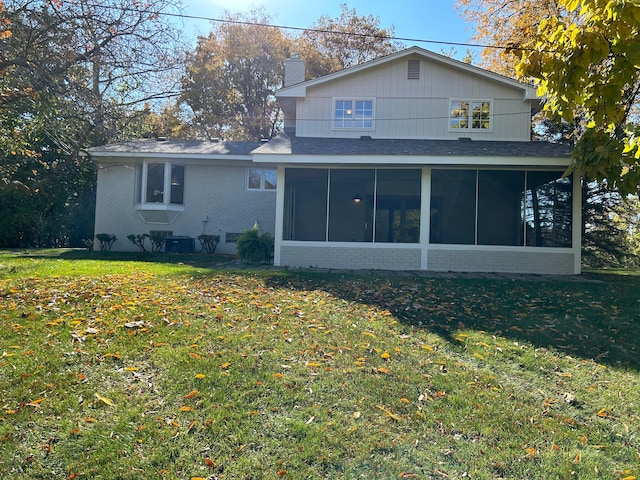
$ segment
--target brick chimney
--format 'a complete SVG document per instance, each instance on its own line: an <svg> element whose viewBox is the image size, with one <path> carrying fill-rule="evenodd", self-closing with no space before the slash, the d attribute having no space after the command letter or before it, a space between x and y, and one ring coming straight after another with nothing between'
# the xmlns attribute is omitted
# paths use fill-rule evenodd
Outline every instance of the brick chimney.
<svg viewBox="0 0 640 480"><path fill-rule="evenodd" d="M286 59L284 62L284 88L305 81L305 61L297 56L298 55L295 51L290 58Z"/></svg>

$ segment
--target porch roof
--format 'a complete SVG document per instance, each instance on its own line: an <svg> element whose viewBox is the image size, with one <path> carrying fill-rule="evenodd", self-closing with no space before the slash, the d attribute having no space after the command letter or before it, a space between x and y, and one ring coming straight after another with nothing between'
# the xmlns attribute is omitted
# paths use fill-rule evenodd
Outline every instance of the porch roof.
<svg viewBox="0 0 640 480"><path fill-rule="evenodd" d="M477 157L545 157L568 158L573 148L566 145L534 141L530 142L512 141L481 141L462 138L455 140L388 139L373 139L369 137L351 138L291 137L285 134L280 134L268 142L263 144L252 153L259 155L349 155L396 156Z"/></svg>

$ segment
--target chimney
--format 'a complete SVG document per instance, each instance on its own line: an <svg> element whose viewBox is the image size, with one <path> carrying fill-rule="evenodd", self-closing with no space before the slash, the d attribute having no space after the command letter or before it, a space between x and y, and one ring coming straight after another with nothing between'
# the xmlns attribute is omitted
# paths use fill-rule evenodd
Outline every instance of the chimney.
<svg viewBox="0 0 640 480"><path fill-rule="evenodd" d="M284 62L284 87L287 87L305 81L305 61L297 56L298 55L295 51L290 58L286 59Z"/></svg>

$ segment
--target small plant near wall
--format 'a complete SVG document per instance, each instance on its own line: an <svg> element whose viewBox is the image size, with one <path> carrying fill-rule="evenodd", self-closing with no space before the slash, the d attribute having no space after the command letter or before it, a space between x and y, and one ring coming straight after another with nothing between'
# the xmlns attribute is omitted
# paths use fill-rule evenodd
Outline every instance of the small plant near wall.
<svg viewBox="0 0 640 480"><path fill-rule="evenodd" d="M197 237L200 242L202 246L202 250L209 254L213 254L220 240L220 235L210 235L202 234Z"/></svg>
<svg viewBox="0 0 640 480"><path fill-rule="evenodd" d="M151 243L152 252L161 252L164 247L166 238L166 235L163 231L162 233L158 232L153 232L148 235Z"/></svg>
<svg viewBox="0 0 640 480"><path fill-rule="evenodd" d="M127 239L132 243L138 247L142 252L146 252L145 242L146 238L149 238L149 235L145 233L146 234L131 234L127 236Z"/></svg>
<svg viewBox="0 0 640 480"><path fill-rule="evenodd" d="M111 250L112 245L117 239L116 235L112 234L102 233L98 233L100 234L96 234L96 239L98 240L99 244L100 251L106 251Z"/></svg>
<svg viewBox="0 0 640 480"><path fill-rule="evenodd" d="M273 236L267 232L260 234L258 225L256 223L251 230L245 230L238 238L236 243L237 253L239 258L253 263L264 263L270 261L273 256L274 240Z"/></svg>

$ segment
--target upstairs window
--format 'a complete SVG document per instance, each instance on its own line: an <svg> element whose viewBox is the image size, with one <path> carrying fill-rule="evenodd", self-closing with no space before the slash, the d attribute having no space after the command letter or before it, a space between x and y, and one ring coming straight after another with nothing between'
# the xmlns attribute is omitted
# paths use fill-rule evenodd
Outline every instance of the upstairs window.
<svg viewBox="0 0 640 480"><path fill-rule="evenodd" d="M373 129L373 116L374 104L373 100L341 99L335 100L334 117L334 128L339 129Z"/></svg>
<svg viewBox="0 0 640 480"><path fill-rule="evenodd" d="M491 116L491 100L464 100L456 99L450 101L450 122L449 126L450 130L459 130L488 131L492 129Z"/></svg>
<svg viewBox="0 0 640 480"><path fill-rule="evenodd" d="M183 205L184 199L184 191L185 169L184 165L174 164L167 162L145 162L138 166L136 196L136 204L143 204L174 205Z"/></svg>
<svg viewBox="0 0 640 480"><path fill-rule="evenodd" d="M268 190L275 191L277 183L277 169L248 168L247 171L247 190Z"/></svg>

